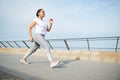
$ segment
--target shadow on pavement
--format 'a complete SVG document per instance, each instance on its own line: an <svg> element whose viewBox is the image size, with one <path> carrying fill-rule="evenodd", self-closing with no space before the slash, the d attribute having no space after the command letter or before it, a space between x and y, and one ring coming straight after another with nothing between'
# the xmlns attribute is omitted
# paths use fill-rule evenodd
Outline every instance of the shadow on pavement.
<svg viewBox="0 0 120 80"><path fill-rule="evenodd" d="M53 68L66 68L66 66L64 66L74 61L79 61L77 60L61 60L59 64L55 67ZM30 64L43 63L50 63L47 61L41 61L37 60L35 61L30 61Z"/></svg>
<svg viewBox="0 0 120 80"><path fill-rule="evenodd" d="M78 61L76 60L62 60L59 65L54 68L66 68L66 66L64 66L74 61Z"/></svg>

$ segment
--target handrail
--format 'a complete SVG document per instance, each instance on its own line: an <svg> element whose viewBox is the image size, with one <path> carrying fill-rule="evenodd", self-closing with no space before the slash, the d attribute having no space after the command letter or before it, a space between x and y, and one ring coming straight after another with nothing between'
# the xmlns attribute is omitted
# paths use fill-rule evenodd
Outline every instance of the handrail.
<svg viewBox="0 0 120 80"><path fill-rule="evenodd" d="M120 41L120 36L115 36L111 37L96 37L82 38L73 38L59 39L47 39L48 44L49 44L51 49L59 48L64 49L62 48L66 49L65 48L68 50L72 50L72 48L78 48L79 50L84 49L86 49L90 51L90 50L99 49L97 50L103 49L108 50L106 49L112 50L116 51L114 52L120 51L120 43L119 39ZM7 48L11 47L9 48L17 48L15 47L20 48L26 47L29 48L32 46L29 44L31 42L28 40L18 40L14 41L0 41L0 48L5 48L3 47ZM111 41L114 40L115 45L111 47L92 47L90 43L97 41ZM88 46L84 47L77 46L78 44L77 45L75 43L76 46L75 47L71 46L70 47L70 42L77 42L77 41L81 42L84 41L87 45ZM62 42L64 45L64 47L58 46L52 45L54 44L51 44L56 42ZM105 43L104 45L109 45ZM58 45L57 43L56 45ZM95 43L94 45L96 45ZM20 45L21 44L23 45Z"/></svg>

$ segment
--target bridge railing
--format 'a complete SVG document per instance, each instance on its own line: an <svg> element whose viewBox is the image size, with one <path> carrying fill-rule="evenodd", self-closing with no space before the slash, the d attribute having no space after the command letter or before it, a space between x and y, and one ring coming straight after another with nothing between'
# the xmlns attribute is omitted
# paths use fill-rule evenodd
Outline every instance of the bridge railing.
<svg viewBox="0 0 120 80"><path fill-rule="evenodd" d="M73 49L78 50L90 50L88 51L93 50L97 50L101 51L100 50L104 51L105 50L109 51L113 51L117 52L120 51L120 40L119 42L120 36L116 36L114 37L100 37L84 38L75 38L59 39L47 39L47 41L51 49L60 49L75 50ZM19 40L15 41L0 41L0 48L28 48L32 47L33 43L32 43L28 40ZM42 47L43 46L39 47L42 48Z"/></svg>

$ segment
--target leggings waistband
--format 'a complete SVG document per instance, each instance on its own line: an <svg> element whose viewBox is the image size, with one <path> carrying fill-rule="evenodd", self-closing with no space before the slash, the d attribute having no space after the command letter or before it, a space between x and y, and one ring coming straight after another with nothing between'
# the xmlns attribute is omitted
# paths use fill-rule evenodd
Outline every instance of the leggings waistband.
<svg viewBox="0 0 120 80"><path fill-rule="evenodd" d="M39 34L44 37L46 36L44 34L36 33L34 34Z"/></svg>

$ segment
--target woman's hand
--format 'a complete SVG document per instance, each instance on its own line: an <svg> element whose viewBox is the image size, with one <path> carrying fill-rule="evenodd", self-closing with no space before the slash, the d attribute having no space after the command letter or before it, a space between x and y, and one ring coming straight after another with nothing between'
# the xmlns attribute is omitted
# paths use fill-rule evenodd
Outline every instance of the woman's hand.
<svg viewBox="0 0 120 80"><path fill-rule="evenodd" d="M51 18L50 17L49 22L52 26L53 22L53 19Z"/></svg>
<svg viewBox="0 0 120 80"><path fill-rule="evenodd" d="M47 31L49 32L51 30L53 22L53 19L51 17L49 20L50 25L47 27Z"/></svg>
<svg viewBox="0 0 120 80"><path fill-rule="evenodd" d="M33 37L30 37L30 41L33 42L34 41Z"/></svg>

